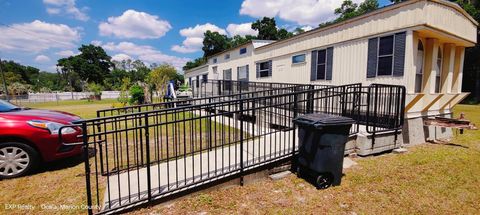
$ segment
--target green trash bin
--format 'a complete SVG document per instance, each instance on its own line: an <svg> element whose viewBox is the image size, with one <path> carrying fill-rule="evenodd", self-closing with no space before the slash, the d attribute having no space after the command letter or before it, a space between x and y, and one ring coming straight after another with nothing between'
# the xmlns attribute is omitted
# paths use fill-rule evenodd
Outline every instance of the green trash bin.
<svg viewBox="0 0 480 215"><path fill-rule="evenodd" d="M313 179L317 189L324 189L330 187L331 185L336 186L341 184L345 146L348 138L350 128L355 121L351 118L326 114L317 113L313 114L302 115L292 120L298 126L299 148L298 156L296 159L296 166L297 174L301 177L305 177L309 176Z"/></svg>

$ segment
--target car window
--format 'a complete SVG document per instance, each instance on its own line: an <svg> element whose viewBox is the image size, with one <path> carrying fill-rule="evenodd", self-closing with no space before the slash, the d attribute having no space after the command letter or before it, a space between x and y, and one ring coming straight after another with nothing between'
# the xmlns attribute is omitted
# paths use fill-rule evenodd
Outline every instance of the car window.
<svg viewBox="0 0 480 215"><path fill-rule="evenodd" d="M0 112L6 112L19 109L20 108L10 103L3 100L0 100Z"/></svg>

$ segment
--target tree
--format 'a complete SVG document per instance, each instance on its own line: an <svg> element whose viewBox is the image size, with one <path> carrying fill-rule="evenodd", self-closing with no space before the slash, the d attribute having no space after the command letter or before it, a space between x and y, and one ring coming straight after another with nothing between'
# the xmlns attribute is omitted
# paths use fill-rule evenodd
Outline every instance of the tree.
<svg viewBox="0 0 480 215"><path fill-rule="evenodd" d="M283 29L278 30L277 37L279 39L286 39L294 36L295 35L291 32L286 31L288 30L281 28Z"/></svg>
<svg viewBox="0 0 480 215"><path fill-rule="evenodd" d="M357 9L358 16L375 10L379 8L379 4L377 0L365 0L365 1L361 3Z"/></svg>
<svg viewBox="0 0 480 215"><path fill-rule="evenodd" d="M340 7L335 9L334 11L335 15L339 15L338 16L335 20L326 22L319 24L319 27L323 27L327 26L346 20L350 19L354 17L359 16L379 8L378 0L366 0L358 5L350 0L344 0L341 6Z"/></svg>
<svg viewBox="0 0 480 215"><path fill-rule="evenodd" d="M150 89L155 89L158 95L159 92L162 97L164 94L164 92L168 83L168 81L173 80L176 78L177 74L176 69L172 66L167 64L163 64L156 68L150 72L147 79L147 83L150 85Z"/></svg>
<svg viewBox="0 0 480 215"><path fill-rule="evenodd" d="M62 84L65 88L61 90L72 91L78 91L76 92L82 91L82 84L79 79L80 79L79 75L75 72L75 68L74 64L75 58L71 56L71 57L59 59L57 64L58 70L59 75L61 76Z"/></svg>
<svg viewBox="0 0 480 215"><path fill-rule="evenodd" d="M83 45L79 48L80 54L75 56L71 56L67 58L63 58L58 60L58 66L61 67L62 71L68 70L70 72L75 72L83 80L89 82L94 82L98 84L103 84L104 80L110 72L110 68L113 67L113 63L111 61L111 57L106 54L102 47L90 44L88 45Z"/></svg>
<svg viewBox="0 0 480 215"><path fill-rule="evenodd" d="M19 83L20 82L15 82L11 84L7 88L9 92L9 94L14 95L18 95L27 94L31 89L31 85L27 84Z"/></svg>
<svg viewBox="0 0 480 215"><path fill-rule="evenodd" d="M185 71L205 64L206 63L206 59L205 57L202 57L198 58L192 61L188 61L185 66L184 65L182 69Z"/></svg>
<svg viewBox="0 0 480 215"><path fill-rule="evenodd" d="M221 35L220 33L216 32L212 32L209 30L204 33L203 45L202 49L204 52L204 57L208 57L223 51L231 47L229 45L229 40L227 36L225 35Z"/></svg>
<svg viewBox="0 0 480 215"><path fill-rule="evenodd" d="M258 20L256 21L251 24L251 28L258 31L258 35L257 38L263 40L277 40L278 38L277 32L278 34L276 23L274 18L265 17L264 16L262 20Z"/></svg>
<svg viewBox="0 0 480 215"><path fill-rule="evenodd" d="M255 36L249 35L244 36L244 37L239 35L235 35L230 41L230 47L236 47L244 44L256 38Z"/></svg>
<svg viewBox="0 0 480 215"><path fill-rule="evenodd" d="M293 34L295 35L300 34L305 32L305 30L299 27L298 27L294 30Z"/></svg>
<svg viewBox="0 0 480 215"><path fill-rule="evenodd" d="M136 104L134 105L143 104L145 101L145 97L144 92L142 87L136 84L130 87L130 97L131 95L129 102L131 104Z"/></svg>

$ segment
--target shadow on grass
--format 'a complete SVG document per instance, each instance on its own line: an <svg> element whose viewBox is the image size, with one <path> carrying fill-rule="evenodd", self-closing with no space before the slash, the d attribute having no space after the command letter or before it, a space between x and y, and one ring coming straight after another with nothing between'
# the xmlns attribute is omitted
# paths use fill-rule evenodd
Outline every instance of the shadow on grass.
<svg viewBox="0 0 480 215"><path fill-rule="evenodd" d="M459 147L469 149L469 147L467 146L462 145L453 143L446 143L442 144L439 145L443 145L448 146Z"/></svg>
<svg viewBox="0 0 480 215"><path fill-rule="evenodd" d="M55 171L62 170L74 167L78 165L83 165L84 162L83 151L82 154L71 157L58 160L50 162L42 163L40 167L29 175L34 175L40 173ZM92 158L95 154L96 153L94 149L95 148L88 148L89 154L89 158Z"/></svg>

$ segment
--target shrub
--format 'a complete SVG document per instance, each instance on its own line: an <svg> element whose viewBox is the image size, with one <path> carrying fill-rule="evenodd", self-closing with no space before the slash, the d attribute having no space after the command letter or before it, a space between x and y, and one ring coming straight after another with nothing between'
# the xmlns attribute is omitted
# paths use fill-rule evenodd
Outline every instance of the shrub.
<svg viewBox="0 0 480 215"><path fill-rule="evenodd" d="M131 95L129 102L131 104L143 104L145 100L145 98L144 91L142 87L138 85L133 85L130 89L130 97Z"/></svg>

